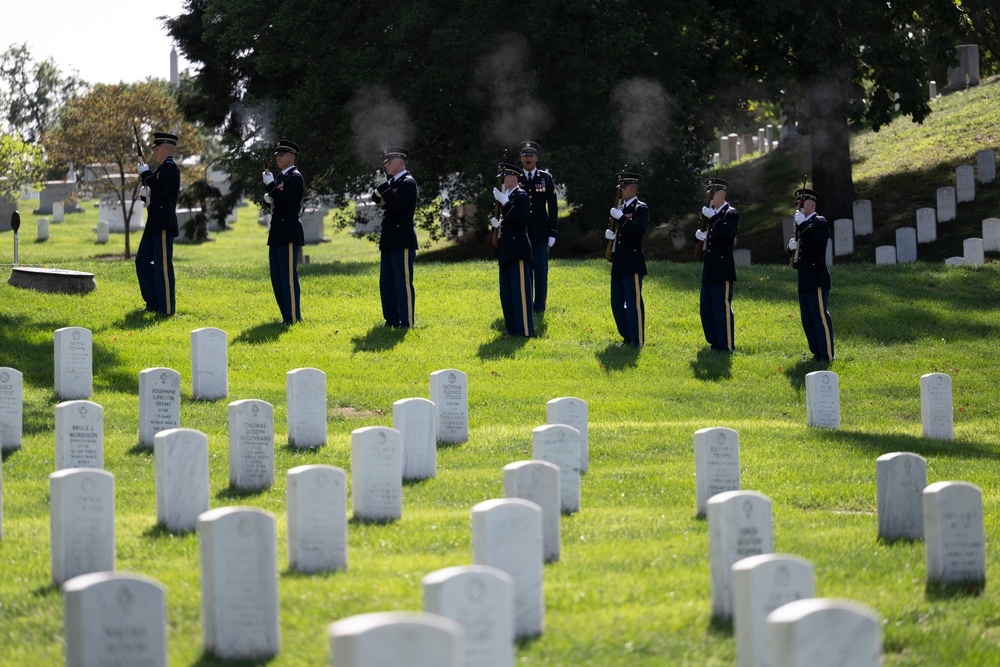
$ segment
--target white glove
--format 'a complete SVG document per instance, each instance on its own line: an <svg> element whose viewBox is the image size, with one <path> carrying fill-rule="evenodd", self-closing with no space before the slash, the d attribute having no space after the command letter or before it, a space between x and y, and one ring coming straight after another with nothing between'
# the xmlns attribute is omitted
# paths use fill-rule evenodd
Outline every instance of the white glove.
<svg viewBox="0 0 1000 667"><path fill-rule="evenodd" d="M605 238L608 240L612 240L616 237L616 232L609 229L608 228L605 232Z"/></svg>
<svg viewBox="0 0 1000 667"><path fill-rule="evenodd" d="M711 218L715 216L715 211L712 207L704 206L702 210L702 214L706 217Z"/></svg>
<svg viewBox="0 0 1000 667"><path fill-rule="evenodd" d="M264 202L268 204L272 204L273 203L273 199L270 194L265 194L263 198Z"/></svg>
<svg viewBox="0 0 1000 667"><path fill-rule="evenodd" d="M698 241L704 241L707 237L707 232L703 230L700 229L696 231L695 236Z"/></svg>
<svg viewBox="0 0 1000 667"><path fill-rule="evenodd" d="M262 176L263 184L268 185L274 182L274 178L273 174L269 171L263 171Z"/></svg>
<svg viewBox="0 0 1000 667"><path fill-rule="evenodd" d="M491 224L492 228L499 228L501 225L501 221L494 217L492 218L491 219Z"/></svg>
<svg viewBox="0 0 1000 667"><path fill-rule="evenodd" d="M142 162L141 161L138 165L138 172L140 175L150 170L150 167L146 164Z"/></svg>
<svg viewBox="0 0 1000 667"><path fill-rule="evenodd" d="M618 208L610 208L610 216L617 220L621 218L623 214L622 210Z"/></svg>
<svg viewBox="0 0 1000 667"><path fill-rule="evenodd" d="M798 242L793 236L789 241L787 247L789 251L795 251L798 247Z"/></svg>
<svg viewBox="0 0 1000 667"><path fill-rule="evenodd" d="M804 213L800 210L796 210L794 215L794 219L796 224L800 224L806 220Z"/></svg>
<svg viewBox="0 0 1000 667"><path fill-rule="evenodd" d="M509 200L509 194L505 193L494 187L493 192L494 199L499 202L503 205L507 204Z"/></svg>
<svg viewBox="0 0 1000 667"><path fill-rule="evenodd" d="M548 237L548 247L550 248L554 245L555 241L555 238L553 237Z"/></svg>

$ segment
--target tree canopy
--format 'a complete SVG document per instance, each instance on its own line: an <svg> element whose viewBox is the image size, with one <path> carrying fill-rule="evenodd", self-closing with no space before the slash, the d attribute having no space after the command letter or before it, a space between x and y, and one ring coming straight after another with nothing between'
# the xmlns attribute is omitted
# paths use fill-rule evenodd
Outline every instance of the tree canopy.
<svg viewBox="0 0 1000 667"><path fill-rule="evenodd" d="M33 142L37 140L54 125L60 108L67 102L86 90L87 84L75 75L63 75L52 58L36 63L26 44L10 46L0 57L0 113L8 129L19 134L24 141Z"/></svg>
<svg viewBox="0 0 1000 667"><path fill-rule="evenodd" d="M0 200L17 200L20 196L21 187L36 185L44 180L47 163L40 147L34 144L24 142L18 136L7 134L0 134L0 175Z"/></svg>

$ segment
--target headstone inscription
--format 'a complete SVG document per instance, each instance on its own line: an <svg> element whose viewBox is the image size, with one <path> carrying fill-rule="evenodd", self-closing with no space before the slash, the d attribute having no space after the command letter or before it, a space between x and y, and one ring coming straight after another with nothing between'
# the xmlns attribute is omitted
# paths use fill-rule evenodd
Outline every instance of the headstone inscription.
<svg viewBox="0 0 1000 667"><path fill-rule="evenodd" d="M299 368L288 372L286 376L287 411L287 435L289 445L300 448L311 448L325 446L327 442L327 423L326 376L323 371L313 368Z"/></svg>
<svg viewBox="0 0 1000 667"><path fill-rule="evenodd" d="M456 621L432 613L402 612L376 612L346 617L327 626L332 666L341 667L462 667L464 663L464 629Z"/></svg>
<svg viewBox="0 0 1000 667"><path fill-rule="evenodd" d="M93 391L92 366L92 335L90 330L80 327L64 327L54 331L54 384L55 394L63 400L86 399L90 397Z"/></svg>
<svg viewBox="0 0 1000 667"><path fill-rule="evenodd" d="M120 666L167 667L166 625L167 619L166 590L161 582L139 575L98 572L74 577L63 584L65 651L67 667L116 667Z"/></svg>
<svg viewBox="0 0 1000 667"><path fill-rule="evenodd" d="M513 615L513 578L497 568L481 565L442 568L427 575L422 579L424 595L424 610L456 621L465 630L465 646L464 667L512 667L515 663Z"/></svg>
<svg viewBox="0 0 1000 667"><path fill-rule="evenodd" d="M795 600L768 614L767 621L771 656L770 667L876 667L882 664L881 622L878 613L858 602L821 598Z"/></svg>
<svg viewBox="0 0 1000 667"><path fill-rule="evenodd" d="M468 441L468 388L467 377L464 372L453 369L446 369L430 373L430 400L437 406L437 424L438 442L449 443L460 443Z"/></svg>
<svg viewBox="0 0 1000 667"><path fill-rule="evenodd" d="M927 463L923 457L910 452L895 452L882 455L876 459L878 530L878 538L890 540L900 539L923 540L923 491L927 484Z"/></svg>
<svg viewBox="0 0 1000 667"><path fill-rule="evenodd" d="M213 400L228 396L227 332L217 328L206 327L193 330L191 334L192 396L197 399Z"/></svg>
<svg viewBox="0 0 1000 667"><path fill-rule="evenodd" d="M551 462L559 468L560 505L562 513L571 514L580 511L581 500L579 432L574 427L563 424L551 424L532 429L532 459Z"/></svg>
<svg viewBox="0 0 1000 667"><path fill-rule="evenodd" d="M915 262L917 259L917 240L916 229L912 227L903 227L896 230L896 263L902 264ZM939 208L939 221L941 220Z"/></svg>
<svg viewBox="0 0 1000 667"><path fill-rule="evenodd" d="M923 491L923 508L927 579L929 583L942 584L983 584L986 576L983 502L980 488L968 482L946 481L929 484Z"/></svg>
<svg viewBox="0 0 1000 667"><path fill-rule="evenodd" d="M713 618L724 621L731 619L733 611L732 565L743 558L773 552L772 502L768 497L754 491L728 491L711 497L707 504L707 513L709 540L710 582Z"/></svg>
<svg viewBox="0 0 1000 667"><path fill-rule="evenodd" d="M22 445L23 427L23 373L11 367L0 367L0 444L0 451L11 451L19 449Z"/></svg>
<svg viewBox="0 0 1000 667"><path fill-rule="evenodd" d="M560 557L561 523L560 471L558 466L550 462L537 460L515 462L504 466L504 493L506 498L519 498L533 502L540 507L542 514L543 542L543 557L545 562L558 561Z"/></svg>
<svg viewBox="0 0 1000 667"><path fill-rule="evenodd" d="M917 243L928 243L936 241L937 237L937 229L936 214L934 208L917 208L916 215Z"/></svg>
<svg viewBox="0 0 1000 667"><path fill-rule="evenodd" d="M952 382L949 375L942 373L930 373L920 377L922 436L928 438L947 440L954 440L952 390Z"/></svg>
<svg viewBox="0 0 1000 667"><path fill-rule="evenodd" d="M49 474L50 538L51 549L50 560L52 581L58 586L76 576L93 572L113 571L115 567L115 510L114 475L103 470L71 468Z"/></svg>
<svg viewBox="0 0 1000 667"><path fill-rule="evenodd" d="M589 466L588 421L588 405L586 401L575 397L559 397L546 402L546 420L548 424L564 424L574 427L579 431L581 452L580 469L581 474L585 474Z"/></svg>
<svg viewBox="0 0 1000 667"><path fill-rule="evenodd" d="M436 407L432 401L421 398L409 398L396 401L393 405L393 427L400 432L403 451L403 466L402 479L407 480L418 480L436 477L437 422L436 417Z"/></svg>
<svg viewBox="0 0 1000 667"><path fill-rule="evenodd" d="M158 432L154 437L153 445L154 455L157 515L157 522L171 532L192 532L196 530L198 516L210 509L210 494L208 440L207 435L195 429L177 428Z"/></svg>
<svg viewBox="0 0 1000 667"><path fill-rule="evenodd" d="M808 426L838 429L841 424L839 394L839 379L837 374L831 371L816 371L806 374L805 379Z"/></svg>
<svg viewBox="0 0 1000 667"><path fill-rule="evenodd" d="M852 211L855 236L864 236L871 235L873 231L872 201L864 199L862 200L855 200L852 205Z"/></svg>
<svg viewBox="0 0 1000 667"><path fill-rule="evenodd" d="M937 211L937 222L948 222L955 219L957 210L956 195L956 191L955 187L947 186L936 189Z"/></svg>
<svg viewBox="0 0 1000 667"><path fill-rule="evenodd" d="M474 564L496 567L510 575L514 582L514 634L516 639L525 639L540 636L544 630L544 613L542 519L541 509L534 503L522 499L508 498L483 501L472 507L472 543Z"/></svg>
<svg viewBox="0 0 1000 667"><path fill-rule="evenodd" d="M159 367L142 370L139 374L139 422L138 445L152 447L155 435L160 431L180 428L180 374L172 369Z"/></svg>
<svg viewBox="0 0 1000 667"><path fill-rule="evenodd" d="M273 406L265 401L253 399L245 399L229 403L228 409L229 474L231 487L249 490L269 488L274 482L274 437Z"/></svg>
<svg viewBox="0 0 1000 667"><path fill-rule="evenodd" d="M956 200L958 203L971 202L975 200L975 167L972 165L959 165L956 169Z"/></svg>
<svg viewBox="0 0 1000 667"><path fill-rule="evenodd" d="M696 490L696 504L698 516L705 516L708 499L719 493L740 489L740 468L738 434L734 429L723 427L712 427L697 430L694 435L695 472Z"/></svg>
<svg viewBox="0 0 1000 667"><path fill-rule="evenodd" d="M981 265L985 263L984 248L984 243L982 238L974 238L963 239L963 256L967 264L974 265Z"/></svg>
<svg viewBox="0 0 1000 667"><path fill-rule="evenodd" d="M767 667L769 663L769 653L767 615L783 605L801 599L813 598L815 593L813 564L797 556L785 554L762 554L738 560L732 567L733 593L733 623L737 649L739 667Z"/></svg>
<svg viewBox="0 0 1000 667"><path fill-rule="evenodd" d="M402 517L402 467L403 459L401 435L396 429L372 425L352 431L351 440L352 505L354 518L366 521L393 521Z"/></svg>
<svg viewBox="0 0 1000 667"><path fill-rule="evenodd" d="M273 514L256 508L234 506L209 510L198 518L200 554L202 631L205 650L224 660L265 660L278 654L280 647L280 612L278 602L275 520Z"/></svg>
<svg viewBox="0 0 1000 667"><path fill-rule="evenodd" d="M336 571L347 569L347 478L344 470L335 466L315 464L294 467L288 471L286 487L288 570L307 573Z"/></svg>
<svg viewBox="0 0 1000 667"><path fill-rule="evenodd" d="M836 256L848 256L854 253L854 237L853 220L846 218L834 219L833 225L834 237L834 248Z"/></svg>
<svg viewBox="0 0 1000 667"><path fill-rule="evenodd" d="M78 400L59 403L55 408L55 469L60 470L72 468L103 468L103 408L95 402Z"/></svg>

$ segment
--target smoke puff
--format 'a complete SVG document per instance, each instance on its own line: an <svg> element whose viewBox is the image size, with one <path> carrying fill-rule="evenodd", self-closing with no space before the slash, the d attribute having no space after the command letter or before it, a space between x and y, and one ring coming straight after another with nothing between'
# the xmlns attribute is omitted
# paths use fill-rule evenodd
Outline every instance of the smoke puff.
<svg viewBox="0 0 1000 667"><path fill-rule="evenodd" d="M537 139L552 123L551 114L545 105L534 98L531 93L535 85L533 73L526 62L530 50L528 40L521 34L507 33L499 38L497 47L480 61L477 71L480 84L486 89L492 101L492 114L485 124L484 133L488 140L505 145L511 145L525 139Z"/></svg>
<svg viewBox="0 0 1000 667"><path fill-rule="evenodd" d="M388 87L384 85L361 85L346 106L352 117L353 148L356 154L364 163L375 164L380 163L380 156L386 146L395 145L409 148L413 135L413 127L404 106L393 98Z"/></svg>
<svg viewBox="0 0 1000 667"><path fill-rule="evenodd" d="M276 138L273 131L275 115L274 104L268 100L247 106L237 101L230 106L230 113L242 129L244 137L261 141L267 144L274 142Z"/></svg>
<svg viewBox="0 0 1000 667"><path fill-rule="evenodd" d="M617 110L619 121L621 144L626 154L640 160L644 159L656 149L669 149L670 100L662 84L658 81L641 78L627 79L616 87L612 94L612 99Z"/></svg>

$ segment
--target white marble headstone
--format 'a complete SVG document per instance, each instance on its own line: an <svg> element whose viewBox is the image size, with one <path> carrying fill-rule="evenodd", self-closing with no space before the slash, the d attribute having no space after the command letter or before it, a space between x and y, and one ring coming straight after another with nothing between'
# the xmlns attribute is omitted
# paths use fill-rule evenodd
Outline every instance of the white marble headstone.
<svg viewBox="0 0 1000 667"><path fill-rule="evenodd" d="M982 221L982 230L983 248L984 252L1000 252L1000 218L987 218Z"/></svg>
<svg viewBox="0 0 1000 667"><path fill-rule="evenodd" d="M834 246L835 256L848 256L854 253L854 235L853 223L852 219L842 218L833 220Z"/></svg>
<svg viewBox="0 0 1000 667"><path fill-rule="evenodd" d="M436 477L437 424L435 404L431 401L421 398L408 398L397 401L393 404L393 427L400 432L403 446L403 468L402 477L406 480L418 480Z"/></svg>
<svg viewBox="0 0 1000 667"><path fill-rule="evenodd" d="M542 512L537 504L523 499L508 498L490 500L478 503L472 509L472 543L474 564L493 566L509 574L514 579L514 631L516 640L540 636L544 630L545 605L543 583Z"/></svg>
<svg viewBox="0 0 1000 667"><path fill-rule="evenodd" d="M982 238L968 238L963 241L963 256L967 264L974 265L981 265L985 263L984 248L984 243Z"/></svg>
<svg viewBox="0 0 1000 667"><path fill-rule="evenodd" d="M834 266L833 242L833 237L827 239L825 257L828 268Z"/></svg>
<svg viewBox="0 0 1000 667"><path fill-rule="evenodd" d="M50 235L49 230L49 219L45 217L42 217L37 220L36 226L37 224L36 230L37 234L36 239L39 242L47 241Z"/></svg>
<svg viewBox="0 0 1000 667"><path fill-rule="evenodd" d="M347 617L328 625L328 637L332 664L336 667L462 667L464 663L464 629L455 621L435 614L411 612L375 612Z"/></svg>
<svg viewBox="0 0 1000 667"><path fill-rule="evenodd" d="M202 630L205 650L224 660L265 660L278 654L280 647L280 610L278 602L275 519L273 515L257 508L233 506L211 510L202 514L198 520L200 555Z"/></svg>
<svg viewBox="0 0 1000 667"><path fill-rule="evenodd" d="M72 468L49 474L50 536L50 559L52 580L57 586L81 574L114 570L116 560L115 537L115 492L114 475L103 470Z"/></svg>
<svg viewBox="0 0 1000 667"><path fill-rule="evenodd" d="M852 211L855 236L866 236L873 234L873 225L872 200L855 200L852 205Z"/></svg>
<svg viewBox="0 0 1000 667"><path fill-rule="evenodd" d="M808 426L838 429L841 425L839 392L839 379L837 373L830 371L817 371L806 374L805 379Z"/></svg>
<svg viewBox="0 0 1000 667"><path fill-rule="evenodd" d="M741 489L738 432L733 429L724 427L700 428L694 435L695 474L696 488L696 504L698 516L705 516L708 499L719 493Z"/></svg>
<svg viewBox="0 0 1000 667"><path fill-rule="evenodd" d="M54 202L52 205L52 221L55 223L60 223L64 222L65 216L65 205L61 202Z"/></svg>
<svg viewBox="0 0 1000 667"><path fill-rule="evenodd" d="M4 539L3 538L3 484L2 465L0 465L0 540ZM0 447L2 447L3 442L0 436Z"/></svg>
<svg viewBox="0 0 1000 667"><path fill-rule="evenodd" d="M217 328L206 327L193 330L191 334L192 390L192 398L210 400L228 397L228 387L227 335L225 331Z"/></svg>
<svg viewBox="0 0 1000 667"><path fill-rule="evenodd" d="M945 266L954 267L960 266L964 266L968 264L967 260L963 257L959 257L950 257L945 259Z"/></svg>
<svg viewBox="0 0 1000 667"><path fill-rule="evenodd" d="M150 368L139 372L139 420L138 445L152 447L155 435L162 430L180 428L180 373L168 368Z"/></svg>
<svg viewBox="0 0 1000 667"><path fill-rule="evenodd" d="M875 257L876 265L887 265L896 264L896 246L884 245L875 247Z"/></svg>
<svg viewBox="0 0 1000 667"><path fill-rule="evenodd" d="M20 449L22 443L23 423L23 376L21 372L13 368L7 367L0 367L0 444L0 451L11 451Z"/></svg>
<svg viewBox="0 0 1000 667"><path fill-rule="evenodd" d="M737 248L733 250L734 265L747 266L752 265L751 253L751 249L741 248Z"/></svg>
<svg viewBox="0 0 1000 667"><path fill-rule="evenodd" d="M753 491L728 491L711 497L707 504L707 514L709 541L710 586L713 618L724 621L730 619L733 613L732 568L733 564L746 557L773 552L772 502L767 496Z"/></svg>
<svg viewBox="0 0 1000 667"><path fill-rule="evenodd" d="M430 373L430 400L434 402L437 408L437 421L438 441L445 443L460 443L468 441L468 387L467 376L464 372L453 369L446 369Z"/></svg>
<svg viewBox="0 0 1000 667"><path fill-rule="evenodd" d="M996 178L996 152L991 149L977 151L977 180L981 183L986 184L994 182Z"/></svg>
<svg viewBox="0 0 1000 667"><path fill-rule="evenodd" d="M879 667L882 663L881 620L875 611L857 602L822 598L795 600L768 614L767 621L771 652L770 667Z"/></svg>
<svg viewBox="0 0 1000 667"><path fill-rule="evenodd" d="M109 237L109 222L102 220L96 224L95 232L96 230L96 244L104 244L108 243Z"/></svg>
<svg viewBox="0 0 1000 667"><path fill-rule="evenodd" d="M581 474L585 474L589 467L588 422L588 405L586 401L575 397L560 397L547 401L546 406L546 420L548 424L564 424L574 427L579 431L581 455L580 468Z"/></svg>
<svg viewBox="0 0 1000 667"><path fill-rule="evenodd" d="M795 222L793 216L782 216L782 249L786 251L788 242L794 235Z"/></svg>
<svg viewBox="0 0 1000 667"><path fill-rule="evenodd" d="M920 377L922 436L928 438L947 440L954 440L952 389L951 377L943 373L930 373Z"/></svg>
<svg viewBox="0 0 1000 667"><path fill-rule="evenodd" d="M957 210L956 197L956 188L948 186L936 189L936 200L937 218L938 222L947 222L955 219Z"/></svg>
<svg viewBox="0 0 1000 667"><path fill-rule="evenodd" d="M274 431L273 406L265 401L253 399L245 399L229 403L228 409L229 474L231 487L250 490L269 488L274 482L275 467L274 460Z"/></svg>
<svg viewBox="0 0 1000 667"><path fill-rule="evenodd" d="M912 227L903 227L896 230L896 262L900 264L916 262L917 257L917 240L916 229Z"/></svg>
<svg viewBox="0 0 1000 667"><path fill-rule="evenodd" d="M167 627L166 589L161 582L140 575L99 572L74 577L63 585L65 651L67 667L109 667L120 666L167 667L166 631Z"/></svg>
<svg viewBox="0 0 1000 667"><path fill-rule="evenodd" d="M344 470L335 466L317 464L294 467L288 471L286 487L288 564L289 570L300 572L329 572L347 569L347 478Z"/></svg>
<svg viewBox="0 0 1000 667"><path fill-rule="evenodd" d="M927 484L927 464L925 459L917 454L906 452L892 452L876 458L877 501L878 519L878 536L883 539L893 540L898 539L923 540L923 506L922 493Z"/></svg>
<svg viewBox="0 0 1000 667"><path fill-rule="evenodd" d="M983 500L980 488L968 482L946 481L929 484L923 492L924 537L925 541L927 582L945 584L986 582Z"/></svg>
<svg viewBox="0 0 1000 667"><path fill-rule="evenodd" d="M539 506L542 512L543 542L543 555L545 562L559 561L560 556L561 518L560 472L557 465L546 461L536 460L527 460L504 465L504 495L508 498L520 498L533 502Z"/></svg>
<svg viewBox="0 0 1000 667"><path fill-rule="evenodd" d="M64 327L54 331L54 387L56 396L64 400L87 399L93 394L92 334L90 330L80 327Z"/></svg>
<svg viewBox="0 0 1000 667"><path fill-rule="evenodd" d="M512 667L515 663L513 615L514 609L514 582L510 575L496 568L482 565L472 565L445 568L426 575L422 580L424 595L424 611L454 620L465 629L465 657L462 667Z"/></svg>
<svg viewBox="0 0 1000 667"><path fill-rule="evenodd" d="M59 403L55 408L55 470L61 470L71 468L104 468L103 448L103 409L99 404L89 401L77 400Z"/></svg>
<svg viewBox="0 0 1000 667"><path fill-rule="evenodd" d="M810 562L797 556L785 554L763 554L740 559L732 567L733 600L733 631L736 641L739 667L769 667L769 647L768 640L767 615L781 606L796 600L812 598L815 594L814 569Z"/></svg>
<svg viewBox="0 0 1000 667"><path fill-rule="evenodd" d="M287 436L289 446L301 448L311 448L325 446L327 442L327 419L326 376L323 371L313 368L299 368L288 372L286 376L287 411Z"/></svg>
<svg viewBox="0 0 1000 667"><path fill-rule="evenodd" d="M956 199L958 203L971 202L975 200L975 167L972 165L959 165L956 169Z"/></svg>
<svg viewBox="0 0 1000 667"><path fill-rule="evenodd" d="M205 434L197 430L185 428L163 430L156 434L153 444L155 471L157 522L168 530L174 532L191 532L196 530L198 516L210 508L210 494L208 440Z"/></svg>
<svg viewBox="0 0 1000 667"><path fill-rule="evenodd" d="M580 440L579 431L573 427L563 424L550 424L532 429L532 459L547 461L559 467L561 510L564 514L571 514L579 511L581 503L580 460Z"/></svg>
<svg viewBox="0 0 1000 667"><path fill-rule="evenodd" d="M935 208L917 208L916 215L917 243L928 243L936 241L937 237L937 225Z"/></svg>
<svg viewBox="0 0 1000 667"><path fill-rule="evenodd" d="M395 429L372 425L352 431L351 440L352 505L354 518L369 521L393 521L402 517L402 474L403 456L401 434Z"/></svg>

